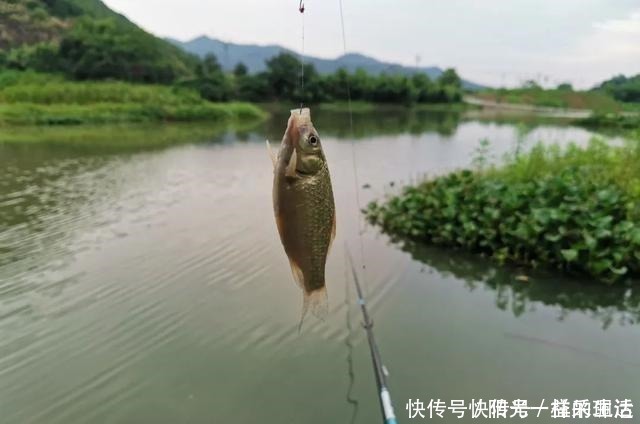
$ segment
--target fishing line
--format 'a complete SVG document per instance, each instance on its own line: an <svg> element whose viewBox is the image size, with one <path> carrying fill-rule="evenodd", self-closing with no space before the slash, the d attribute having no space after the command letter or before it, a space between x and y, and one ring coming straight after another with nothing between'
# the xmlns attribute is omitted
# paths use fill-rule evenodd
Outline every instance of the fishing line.
<svg viewBox="0 0 640 424"><path fill-rule="evenodd" d="M357 206L356 215L356 219L358 227L358 236L360 248L361 264L363 278L366 283L366 270L363 239L362 234L364 230L364 226L361 226L361 209L362 211L360 196L360 184L359 182L355 143L354 140L353 117L351 93L348 71L347 70L346 85L350 129L352 165L354 174L355 194ZM342 0L339 0L340 17L344 55L347 55L347 47L345 26L344 22L343 5Z"/></svg>
<svg viewBox="0 0 640 424"><path fill-rule="evenodd" d="M304 13L305 9L304 0L300 0L298 9L301 15L302 41L302 45L300 57L301 70L300 75L300 113L302 113L304 98L304 64L305 42L305 34Z"/></svg>
<svg viewBox="0 0 640 424"><path fill-rule="evenodd" d="M345 307L347 332L345 338L345 344L347 348L347 371L349 379L349 384L346 393L346 401L352 408L352 414L349 423L352 424L356 422L359 409L359 401L353 395L353 391L355 383L355 375L353 357L354 346L352 340L353 331L351 315L351 290L348 282L350 278L349 269L349 260L346 254L345 257L344 271L345 291L345 299L344 303Z"/></svg>
<svg viewBox="0 0 640 424"><path fill-rule="evenodd" d="M349 263L357 293L359 306L360 306L364 321L363 325L366 332L372 360L379 397L380 407L385 424L395 424L397 423L386 379L387 375L387 371L382 361L380 353L373 332L373 322L370 317L367 308L365 300L355 267L348 247L348 243L345 240L345 254ZM361 205L359 191L360 187L357 169L357 162L354 139L352 101L349 80L349 75L347 70L346 86L347 90L352 157L357 207L358 238L359 238L362 268L361 273L366 282L366 272L363 237L363 232L360 228L360 221L362 218ZM343 2L339 0L340 14L344 54L347 55L347 48L345 27L344 23Z"/></svg>

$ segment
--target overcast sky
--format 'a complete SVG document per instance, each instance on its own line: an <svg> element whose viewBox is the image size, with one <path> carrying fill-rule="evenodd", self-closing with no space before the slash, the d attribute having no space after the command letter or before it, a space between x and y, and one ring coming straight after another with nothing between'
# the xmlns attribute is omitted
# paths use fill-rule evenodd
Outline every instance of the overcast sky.
<svg viewBox="0 0 640 424"><path fill-rule="evenodd" d="M535 79L548 84L569 81L579 88L588 87L615 74L640 74L640 0L343 0L345 18L347 51L366 54L382 60L415 66L417 58L422 66L455 67L465 78L481 83L495 85L516 85L526 79ZM111 7L154 34L186 40L203 34L230 42L260 44L278 44L300 52L302 20L297 10L298 0L103 0ZM339 7L339 0L305 0L305 53L326 58L336 57L343 52Z"/></svg>

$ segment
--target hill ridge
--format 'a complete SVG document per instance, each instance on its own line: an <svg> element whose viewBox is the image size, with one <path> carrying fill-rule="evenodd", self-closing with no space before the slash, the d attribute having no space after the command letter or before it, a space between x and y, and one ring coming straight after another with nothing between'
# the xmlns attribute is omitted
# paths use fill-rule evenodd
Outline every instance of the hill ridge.
<svg viewBox="0 0 640 424"><path fill-rule="evenodd" d="M169 42L182 48L188 52L202 57L209 53L213 53L217 58L223 69L230 71L240 62L245 64L251 73L256 73L265 70L265 61L281 53L290 53L300 57L298 52L276 44L261 45L256 43L247 44L222 41L205 35L200 35L184 42L173 38L164 38ZM425 73L432 79L436 78L445 71L441 68L436 66L420 67L414 67L388 62L357 52L349 52L332 59L323 58L307 55L303 56L303 62L313 64L318 72L322 74L334 73L338 68L345 68L352 72L361 68L373 74L387 73L409 75L421 72ZM469 80L463 80L464 87L470 89L486 88Z"/></svg>

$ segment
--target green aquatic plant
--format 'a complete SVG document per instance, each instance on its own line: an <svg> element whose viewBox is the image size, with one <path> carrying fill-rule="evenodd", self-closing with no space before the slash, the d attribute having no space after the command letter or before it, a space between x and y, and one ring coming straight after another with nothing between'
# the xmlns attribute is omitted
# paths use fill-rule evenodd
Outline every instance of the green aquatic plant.
<svg viewBox="0 0 640 424"><path fill-rule="evenodd" d="M487 139L482 139L479 143L474 152L473 155L472 163L476 169L480 170L484 169L487 165L489 161L490 157L490 141Z"/></svg>
<svg viewBox="0 0 640 424"><path fill-rule="evenodd" d="M375 202L369 204L365 212L371 222L378 224L387 232L413 240L438 245L462 248L495 258L501 262L509 261L534 267L544 265L575 273L585 273L605 281L614 281L627 276L640 274L640 171L637 165L640 155L636 143L614 148L600 141L593 141L586 150L573 146L565 150L555 147L536 146L530 154L517 156L504 166L483 171L459 171L406 188L398 195L383 203Z"/></svg>

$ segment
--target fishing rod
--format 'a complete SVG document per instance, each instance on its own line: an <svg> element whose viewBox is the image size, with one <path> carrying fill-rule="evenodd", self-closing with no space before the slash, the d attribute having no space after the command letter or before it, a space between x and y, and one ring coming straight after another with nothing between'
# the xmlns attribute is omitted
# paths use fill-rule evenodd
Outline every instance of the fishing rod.
<svg viewBox="0 0 640 424"><path fill-rule="evenodd" d="M373 330L373 323L368 312L364 297L347 243L345 241L345 249L352 273L357 292L358 300L364 321L363 326L366 332L378 391L381 410L385 424L397 424L397 423L386 379L387 375L387 371L382 361L381 356L375 338ZM360 209L359 186L356 159L355 148L353 137L353 117L351 93L349 78L346 78L346 88L348 100L349 119L351 139L352 161L354 172L354 177L356 200L358 207L356 214L359 221L360 217ZM344 54L347 55L347 46L343 7L342 0L338 0L340 15L340 20ZM364 246L362 238L362 233L359 232L360 251L363 262L364 260ZM304 12L303 0L300 0L301 7L300 12Z"/></svg>
<svg viewBox="0 0 640 424"><path fill-rule="evenodd" d="M368 312L366 304L349 249L345 246L347 255L355 284L357 292L358 300L364 320L363 326L366 331L378 390L380 404L385 424L397 424L397 422L392 404L391 398L386 381L387 373L386 368L382 362L381 356L376 342L373 330L373 323Z"/></svg>

